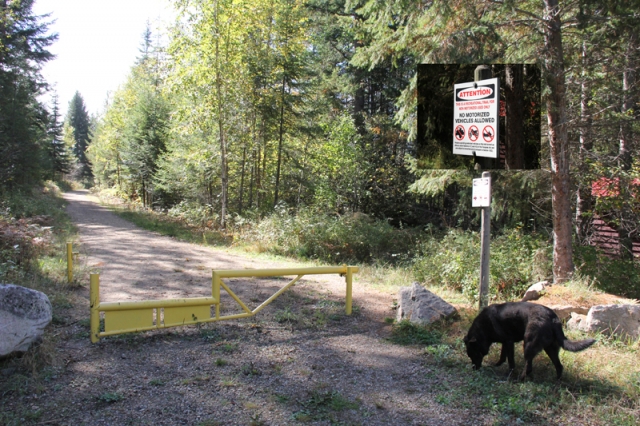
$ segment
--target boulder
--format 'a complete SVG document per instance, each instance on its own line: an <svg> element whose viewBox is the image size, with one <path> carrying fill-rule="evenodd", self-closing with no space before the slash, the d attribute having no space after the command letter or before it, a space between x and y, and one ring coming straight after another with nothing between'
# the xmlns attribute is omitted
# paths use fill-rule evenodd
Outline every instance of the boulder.
<svg viewBox="0 0 640 426"><path fill-rule="evenodd" d="M12 284L0 284L0 358L16 353L22 353L27 351L33 342L39 341L44 332L44 328L52 321L52 307L48 298L44 293Z"/></svg>
<svg viewBox="0 0 640 426"><path fill-rule="evenodd" d="M594 306L590 309L586 318L585 330L590 331L599 331L612 332L617 335L623 337L629 337L635 339L640 337L640 305L620 305L613 304L609 305L600 305Z"/></svg>
<svg viewBox="0 0 640 426"><path fill-rule="evenodd" d="M549 281L541 281L529 287L525 293L521 301L524 302L524 301L537 300L543 295L545 290L549 285Z"/></svg>
<svg viewBox="0 0 640 426"><path fill-rule="evenodd" d="M399 303L397 311L397 321L408 320L413 323L423 325L429 324L441 319L448 318L457 314L457 310L451 305L436 295L426 289L418 282L414 282L412 287L404 287L399 290Z"/></svg>
<svg viewBox="0 0 640 426"><path fill-rule="evenodd" d="M556 314L562 320L566 319L570 317L572 313L583 315L588 315L589 308L581 306L563 305L551 305L547 307L552 309Z"/></svg>

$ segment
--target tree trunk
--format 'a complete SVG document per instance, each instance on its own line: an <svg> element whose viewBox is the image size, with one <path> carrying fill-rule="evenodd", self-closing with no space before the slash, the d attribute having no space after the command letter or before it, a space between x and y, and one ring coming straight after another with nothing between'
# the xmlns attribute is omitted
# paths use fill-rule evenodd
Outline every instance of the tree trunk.
<svg viewBox="0 0 640 426"><path fill-rule="evenodd" d="M222 108L222 78L220 66L219 37L215 37L216 79L216 84L219 134L221 169L221 214L220 221L221 229L225 229L226 225L227 205L227 192L228 186L226 140L225 141L224 122ZM215 28L219 35L220 29L218 18L218 9L219 5L216 0L216 10L214 20Z"/></svg>
<svg viewBox="0 0 640 426"><path fill-rule="evenodd" d="M243 148L243 152L241 170L241 178L239 196L239 213L242 214L243 208L243 201L244 185L245 175L246 153L246 149L247 151L246 144Z"/></svg>
<svg viewBox="0 0 640 426"><path fill-rule="evenodd" d="M632 117L630 115L636 102L635 89L635 52L637 36L633 31L629 37L627 51L625 57L625 65L623 73L623 101L621 109L622 121L620 126L619 157L619 165L622 172L619 183L620 195L623 201L622 204L620 223L618 227L618 231L620 244L620 254L623 259L633 259L632 244L632 240L629 229L631 227L632 215L630 211L629 201L632 197L629 190L630 182L627 172L631 170L633 161L632 157L633 141Z"/></svg>
<svg viewBox="0 0 640 426"><path fill-rule="evenodd" d="M570 192L568 136L567 124L565 75L561 27L558 0L544 0L545 7L544 16L545 25L544 32L545 50L543 55L545 78L550 90L546 100L548 124L548 133L550 148L552 184L552 211L554 243L553 248L553 266L554 282L560 283L568 280L572 275L574 268L572 257L572 230Z"/></svg>
<svg viewBox="0 0 640 426"><path fill-rule="evenodd" d="M592 120L589 109L590 93L590 85L585 74L588 66L588 59L586 42L584 42L582 48L582 65L583 69L581 85L581 98L579 140L579 158L578 170L581 175L588 171L585 162L589 153L592 151L593 145L591 134ZM590 224L589 218L585 213L591 211L593 207L593 201L590 185L584 183L584 178L580 175L576 196L576 234L579 242L584 242L587 237Z"/></svg>
<svg viewBox="0 0 640 426"><path fill-rule="evenodd" d="M275 186L274 201L274 207L278 204L279 198L279 187L281 167L282 155L283 136L284 124L284 109L285 97L286 77L286 73L284 68L283 70L282 86L281 97L281 108L280 112L279 135L279 140L277 154L277 165Z"/></svg>
<svg viewBox="0 0 640 426"><path fill-rule="evenodd" d="M505 67L506 78L505 85L506 115L506 169L511 170L524 169L524 150L523 113L524 109L523 102L523 64L510 64Z"/></svg>

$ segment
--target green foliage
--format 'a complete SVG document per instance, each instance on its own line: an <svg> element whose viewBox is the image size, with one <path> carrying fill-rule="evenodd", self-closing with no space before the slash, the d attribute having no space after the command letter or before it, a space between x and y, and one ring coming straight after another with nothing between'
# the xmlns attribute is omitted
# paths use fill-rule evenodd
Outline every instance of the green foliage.
<svg viewBox="0 0 640 426"><path fill-rule="evenodd" d="M518 228L492 238L490 250L490 295L491 299L510 300L518 299L533 282L548 277L551 273L548 255L550 248L547 239L535 234L527 234ZM480 260L480 238L477 232L450 230L441 238L431 238L423 243L421 257L414 263L414 272L418 280L429 285L444 285L464 293L471 302L477 300Z"/></svg>
<svg viewBox="0 0 640 426"><path fill-rule="evenodd" d="M298 321L298 315L291 311L290 307L285 307L284 309L277 312L276 311L275 317L276 321L280 323L294 323Z"/></svg>
<svg viewBox="0 0 640 426"><path fill-rule="evenodd" d="M76 92L70 102L65 120L68 125L65 130L71 130L71 137L73 141L72 151L77 161L77 168L74 172L74 176L78 181L82 181L87 186L91 186L93 179L92 167L86 152L89 146L92 136L90 126L90 119L83 99L80 93Z"/></svg>
<svg viewBox="0 0 640 426"><path fill-rule="evenodd" d="M580 246L575 249L574 259L577 269L581 275L595 278L595 287L605 292L625 297L636 299L640 299L640 264L637 260L629 259L622 259L604 254L596 248L591 246Z"/></svg>
<svg viewBox="0 0 640 426"><path fill-rule="evenodd" d="M392 334L390 340L394 343L404 345L413 345L417 344L422 345L434 345L438 344L442 341L444 334L443 330L436 325L426 326L417 325L407 320L403 320L398 323L393 325L392 330Z"/></svg>
<svg viewBox="0 0 640 426"><path fill-rule="evenodd" d="M117 392L105 392L96 397L97 400L101 402L110 404L113 403L118 402L124 399L124 397L121 393Z"/></svg>
<svg viewBox="0 0 640 426"><path fill-rule="evenodd" d="M34 0L4 2L0 10L0 188L12 188L36 184L50 175L52 167L48 157L49 139L47 135L48 114L45 107L38 99L45 91L40 71L42 66L54 56L46 49L57 39L57 35L48 34L48 23L43 22L43 17L34 15L32 9Z"/></svg>
<svg viewBox="0 0 640 426"><path fill-rule="evenodd" d="M381 261L393 262L407 259L408 254L412 249L414 234L408 230L397 230L386 221L373 219L363 214L348 214L338 216L315 212L311 209L302 209L294 216L282 210L260 221L255 227L240 236L243 241L256 244L273 253L340 263L354 261L364 262Z"/></svg>
<svg viewBox="0 0 640 426"><path fill-rule="evenodd" d="M37 260L41 256L49 253L49 246L53 241L56 235L52 235L50 225L55 223L59 225L58 235L63 236L70 226L69 220L64 211L64 205L61 199L57 198L58 190L54 183L49 182L45 187L6 194L0 202L0 264L0 279L20 281L27 278L29 273L33 272L32 268L38 266Z"/></svg>
<svg viewBox="0 0 640 426"><path fill-rule="evenodd" d="M292 418L295 420L304 422L314 420L318 421L323 420L329 420L334 424L337 419L335 418L336 412L347 410L354 410L360 407L360 403L352 401L342 395L337 391L329 391L315 390L310 393L309 399L300 402L303 409L293 413Z"/></svg>

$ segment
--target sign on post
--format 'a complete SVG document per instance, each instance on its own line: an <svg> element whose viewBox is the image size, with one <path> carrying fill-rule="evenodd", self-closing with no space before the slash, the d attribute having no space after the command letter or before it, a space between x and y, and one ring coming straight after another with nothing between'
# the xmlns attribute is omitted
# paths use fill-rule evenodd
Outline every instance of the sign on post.
<svg viewBox="0 0 640 426"><path fill-rule="evenodd" d="M490 207L491 199L491 179L488 177L473 179L472 200L472 207Z"/></svg>
<svg viewBox="0 0 640 426"><path fill-rule="evenodd" d="M498 146L499 100L499 78L494 78L475 82L469 82L454 85L454 112L453 135L453 154L497 158L499 150Z"/></svg>

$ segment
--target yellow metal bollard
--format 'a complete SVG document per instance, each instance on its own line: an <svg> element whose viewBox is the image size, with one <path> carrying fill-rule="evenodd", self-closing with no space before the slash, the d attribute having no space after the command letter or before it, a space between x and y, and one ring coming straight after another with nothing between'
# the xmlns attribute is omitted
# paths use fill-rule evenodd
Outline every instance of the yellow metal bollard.
<svg viewBox="0 0 640 426"><path fill-rule="evenodd" d="M346 296L345 311L346 315L351 315L352 311L352 281L353 267L349 266L346 269ZM356 269L357 272L357 268Z"/></svg>
<svg viewBox="0 0 640 426"><path fill-rule="evenodd" d="M99 296L99 274L91 274L90 277L90 333L91 342L94 343L98 342L99 338L100 310L99 312L98 308L100 303Z"/></svg>
<svg viewBox="0 0 640 426"><path fill-rule="evenodd" d="M219 319L220 317L220 282L221 280L218 274L215 270L212 270L212 296L217 302L215 305L215 314L214 318Z"/></svg>
<svg viewBox="0 0 640 426"><path fill-rule="evenodd" d="M67 252L67 268L68 282L71 283L73 279L73 258L72 243L68 243L66 244Z"/></svg>

